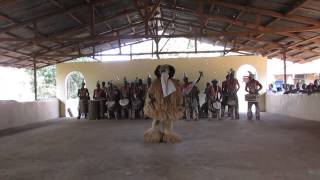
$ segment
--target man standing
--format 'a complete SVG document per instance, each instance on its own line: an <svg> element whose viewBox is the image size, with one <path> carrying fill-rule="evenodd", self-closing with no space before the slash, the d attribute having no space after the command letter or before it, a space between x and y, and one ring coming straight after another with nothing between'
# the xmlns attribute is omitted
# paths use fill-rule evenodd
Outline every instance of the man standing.
<svg viewBox="0 0 320 180"><path fill-rule="evenodd" d="M221 109L222 113L221 111L221 116L224 117L225 110L227 105L227 83L229 80L229 72L226 76L225 82L224 80L222 83L222 91L221 96L222 94L222 100L221 105L222 105Z"/></svg>
<svg viewBox="0 0 320 180"><path fill-rule="evenodd" d="M100 116L101 118L105 118L105 108L106 98L106 94L104 90L102 89L101 89L99 81L98 81L96 85L96 89L94 90L93 97L94 100L99 100L99 110Z"/></svg>
<svg viewBox="0 0 320 180"><path fill-rule="evenodd" d="M184 83L182 88L184 107L185 105L185 115L187 120L190 120L190 116L192 113L192 119L197 120L198 120L198 116L199 110L198 111L199 103L199 92L200 92L197 86L196 85L200 80L203 75L201 71L200 74L200 75L196 82L189 82L188 77L186 76L184 76Z"/></svg>
<svg viewBox="0 0 320 180"><path fill-rule="evenodd" d="M249 93L249 95L254 96L254 95L258 96L259 95L259 91L262 89L262 85L256 80L255 80L254 76L255 75L250 72L249 73L249 79L247 83L246 84L245 91ZM256 113L256 119L259 120L260 120L260 113L259 102L257 101L248 101L248 109L247 116L250 121L252 118L252 107L253 103L255 105Z"/></svg>
<svg viewBox="0 0 320 180"><path fill-rule="evenodd" d="M105 86L106 84L104 80L101 84L102 85L101 90L102 88L103 92L105 95L106 96L107 91L107 87Z"/></svg>
<svg viewBox="0 0 320 180"><path fill-rule="evenodd" d="M86 114L85 115L85 119L87 117L88 111L88 102L90 99L90 97L89 92L87 88L85 88L85 84L83 81L80 89L78 89L77 97L78 95L79 99L79 102L78 115L77 119L80 119L82 113Z"/></svg>
<svg viewBox="0 0 320 180"><path fill-rule="evenodd" d="M96 89L94 89L93 98L95 100L105 99L106 97L106 95L102 89L101 89L99 81L98 81L96 85Z"/></svg>
<svg viewBox="0 0 320 180"><path fill-rule="evenodd" d="M228 102L231 99L235 101L235 118L238 119L239 119L239 106L237 93L240 87L240 85L238 81L235 77L235 72L232 68L230 71L229 79L226 83L226 89L228 98ZM228 110L230 114L229 107L228 109ZM231 107L230 109L232 109Z"/></svg>

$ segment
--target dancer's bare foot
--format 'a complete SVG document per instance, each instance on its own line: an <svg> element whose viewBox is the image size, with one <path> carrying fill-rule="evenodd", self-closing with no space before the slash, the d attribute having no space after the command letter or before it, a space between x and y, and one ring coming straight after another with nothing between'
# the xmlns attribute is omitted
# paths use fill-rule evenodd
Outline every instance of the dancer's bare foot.
<svg viewBox="0 0 320 180"><path fill-rule="evenodd" d="M159 143L161 139L161 131L153 128L151 128L145 132L144 135L144 142L147 143Z"/></svg>
<svg viewBox="0 0 320 180"><path fill-rule="evenodd" d="M175 133L169 132L171 133L164 133L163 136L163 142L170 143L177 143L181 142L181 140Z"/></svg>

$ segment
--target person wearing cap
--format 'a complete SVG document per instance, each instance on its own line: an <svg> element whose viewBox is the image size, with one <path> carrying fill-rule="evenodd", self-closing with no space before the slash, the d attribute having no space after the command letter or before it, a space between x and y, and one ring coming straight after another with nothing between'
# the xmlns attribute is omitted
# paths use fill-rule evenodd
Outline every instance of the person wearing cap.
<svg viewBox="0 0 320 180"><path fill-rule="evenodd" d="M245 91L249 93L249 94L258 95L260 90L262 90L263 86L262 87L261 83L256 80L255 79L254 74L249 71L249 79L247 83L246 84ZM258 120L260 120L260 111L259 102L252 102L248 101L248 107L247 116L250 121L252 118L252 106L255 105L256 113L255 113L257 121Z"/></svg>
<svg viewBox="0 0 320 180"><path fill-rule="evenodd" d="M88 101L90 100L90 96L89 92L87 88L85 88L85 82L82 82L81 87L78 91L77 95L79 98L79 100L78 115L77 119L80 119L82 113L84 113L86 119L88 112Z"/></svg>

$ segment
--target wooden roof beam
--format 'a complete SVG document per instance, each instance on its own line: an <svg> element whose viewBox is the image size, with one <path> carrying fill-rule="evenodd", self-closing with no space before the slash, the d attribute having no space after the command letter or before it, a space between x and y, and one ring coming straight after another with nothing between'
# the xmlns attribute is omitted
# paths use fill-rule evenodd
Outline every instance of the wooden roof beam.
<svg viewBox="0 0 320 180"><path fill-rule="evenodd" d="M6 20L14 24L19 24L20 22L2 13L0 13L0 16ZM33 32L35 32L35 31L34 27L28 25L24 27ZM38 35L42 37L47 37L46 35L38 31ZM8 34L11 36L18 37L18 36L13 34L9 32L5 33ZM44 49L47 49L48 47L40 45L36 45ZM20 46L24 44L23 42L22 44L18 44L17 46Z"/></svg>
<svg viewBox="0 0 320 180"><path fill-rule="evenodd" d="M245 12L246 11L240 10L239 9L239 13L233 18L236 20L238 20ZM224 31L229 31L229 30L232 26L232 24L228 24L224 29ZM247 0L246 5L247 6L251 4L253 0ZM212 3L211 5L213 5Z"/></svg>
<svg viewBox="0 0 320 180"><path fill-rule="evenodd" d="M250 6L246 6L234 3L229 3L222 0L208 0L210 3L228 8L240 10L251 13L258 14L271 17L284 19L290 21L307 24L310 25L320 25L320 21L319 21L315 19L305 17L296 15L286 15L278 12L260 8L258 8Z"/></svg>
<svg viewBox="0 0 320 180"><path fill-rule="evenodd" d="M293 13L301 7L310 1L311 0L302 0L304 1L299 1L294 4L294 6L289 9L285 14L287 16ZM263 26L265 27L269 27L280 20L282 19L278 17L276 17L276 18L265 25ZM256 36L256 38L260 38L264 36L264 34L259 34L261 35ZM247 42L243 43L245 44L249 42L248 40Z"/></svg>
<svg viewBox="0 0 320 180"><path fill-rule="evenodd" d="M315 39L320 38L320 35L316 35L314 36L313 36L302 41L296 42L298 43L294 43L292 44L287 46L287 50L288 49L295 47L299 47L297 46L314 40ZM277 50L273 52L271 52L265 55L266 56L268 57L278 53L281 53L279 52L281 51Z"/></svg>
<svg viewBox="0 0 320 180"><path fill-rule="evenodd" d="M126 17L129 24L132 24L132 22L130 17L127 13L126 16ZM133 33L137 32L136 31L134 27L131 28Z"/></svg>
<svg viewBox="0 0 320 180"><path fill-rule="evenodd" d="M88 23L80 26L80 27L78 26L55 33L47 36L48 38L55 37L66 36L70 34L77 34L75 33L85 28L89 28L91 24L92 23ZM126 14L130 14L131 13L136 12L136 10L124 10L114 15L106 17L102 17L95 19L95 22L96 24L106 22L106 21L111 20L117 18ZM23 46L16 49L14 50L19 50L28 46ZM60 44L57 46L61 45L63 44ZM41 50L40 52L37 53L41 53ZM111 31L113 30L108 30Z"/></svg>
<svg viewBox="0 0 320 180"><path fill-rule="evenodd" d="M304 38L300 36L295 34L291 34L290 32L296 32L309 30L313 30L318 29L319 26L318 25L309 27L299 27L296 29L294 29L298 31L291 31L290 29L294 30L292 29L294 28L287 28L287 31L277 32L272 29L274 28L266 28L263 26L258 26L255 24L241 21L222 16L214 15L205 15L206 17L207 18L214 21L219 21L227 23L238 26L243 27L254 30L256 30L256 33L258 33L262 31L267 31L272 32L273 30L275 34L278 34L282 36L285 36L301 40L305 40ZM200 15L196 12L190 9L188 9L184 7L172 7L167 5L163 5L163 7L170 10L180 12L178 13L190 14L195 16L199 16Z"/></svg>
<svg viewBox="0 0 320 180"><path fill-rule="evenodd" d="M44 42L48 42L52 41L57 42L77 42L92 41L96 41L102 39L112 39L115 37L111 36L104 36L100 35L102 36L93 37L87 36L89 37L77 38L58 37L44 38L40 38L42 37L36 38L0 38L0 41L15 41L20 42L18 41L25 42L39 42L37 43ZM276 33L297 32L318 29L320 29L320 25L318 28L318 26L316 27L312 27L284 28L279 28L267 29L256 31L258 30L253 30L237 32L224 32L223 35L226 36L249 36L255 34L263 33L267 33L271 34ZM130 36L127 38L135 38ZM126 39L126 36L122 37ZM208 35L203 35L204 37ZM129 27L131 28L130 25L129 23Z"/></svg>
<svg viewBox="0 0 320 180"><path fill-rule="evenodd" d="M61 10L63 9L53 12L43 15L33 18L27 20L7 27L3 28L0 29L0 33L5 33L11 30L23 27L24 26L31 24L34 22L38 22L58 15L65 14L87 7L87 3L84 3L77 5L67 9ZM109 0L92 0L91 3L94 4L98 4Z"/></svg>
<svg viewBox="0 0 320 180"><path fill-rule="evenodd" d="M62 49L63 49L74 46L74 45L78 43L79 42L74 42L76 43L69 43L62 46L57 46L50 49L52 50L48 51L40 52L39 55L42 55L52 52ZM105 35L108 34L113 34L114 32L129 28L131 28L133 26L138 26L144 23L142 22L137 22L139 23L134 23L127 25L121 27L115 28L112 30L105 33ZM116 38L118 37L114 37L112 38Z"/></svg>
<svg viewBox="0 0 320 180"><path fill-rule="evenodd" d="M56 0L48 0L50 3L59 8L63 10L66 10L63 4L59 2ZM71 12L67 12L66 14L70 17L76 22L81 25L83 24L83 22Z"/></svg>

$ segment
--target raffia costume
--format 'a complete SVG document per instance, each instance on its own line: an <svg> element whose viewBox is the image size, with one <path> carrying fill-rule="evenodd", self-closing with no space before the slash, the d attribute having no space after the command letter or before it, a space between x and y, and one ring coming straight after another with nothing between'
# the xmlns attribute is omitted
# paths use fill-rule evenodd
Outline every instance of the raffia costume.
<svg viewBox="0 0 320 180"><path fill-rule="evenodd" d="M145 132L144 137L144 141L148 143L157 143L161 142L174 143L180 142L180 138L173 132L173 121L180 119L183 116L184 110L182 103L181 85L179 84L178 80L172 79L174 72L174 68L169 65L163 65L157 67L156 72L159 69L167 69L171 68L172 73L170 77L166 79L167 85L165 89L163 85L164 80L159 77L153 81L147 92L145 103L144 110L145 115L153 119L152 127ZM167 88L168 91L164 90Z"/></svg>
<svg viewBox="0 0 320 180"><path fill-rule="evenodd" d="M158 78L152 82L152 83L149 89L146 97L146 101L144 109L145 114L150 117L161 121L173 120L177 120L181 118L183 116L184 110L182 103L181 87L177 80L172 79L172 81L176 87L176 91L164 98L161 89L161 82Z"/></svg>

